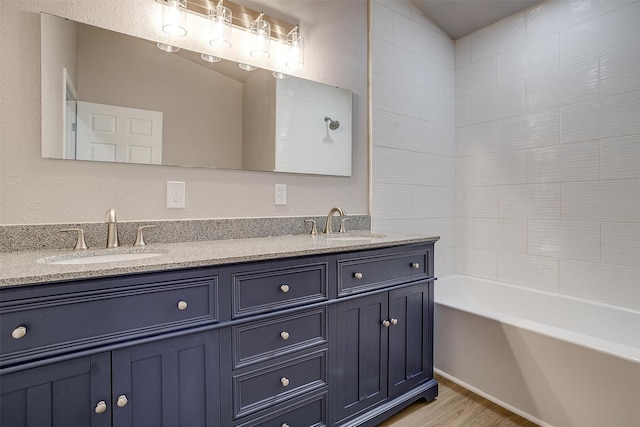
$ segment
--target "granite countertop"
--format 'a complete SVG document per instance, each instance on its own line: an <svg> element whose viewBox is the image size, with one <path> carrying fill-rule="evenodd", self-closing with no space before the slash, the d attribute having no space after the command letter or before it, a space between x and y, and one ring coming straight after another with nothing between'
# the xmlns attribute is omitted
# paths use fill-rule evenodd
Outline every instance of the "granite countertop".
<svg viewBox="0 0 640 427"><path fill-rule="evenodd" d="M335 253L356 250L379 248L404 244L434 242L440 238L415 235L385 234L374 234L366 232L354 232L341 234L311 236L307 234L269 237L172 243L162 243L150 244L142 248L124 246L114 249L90 249L86 251L29 251L0 253L0 287L42 283L74 279L111 276L123 274L208 266L309 255ZM49 264L45 261L66 259L91 255L126 254L131 253L159 253L163 255L136 260L67 265Z"/></svg>

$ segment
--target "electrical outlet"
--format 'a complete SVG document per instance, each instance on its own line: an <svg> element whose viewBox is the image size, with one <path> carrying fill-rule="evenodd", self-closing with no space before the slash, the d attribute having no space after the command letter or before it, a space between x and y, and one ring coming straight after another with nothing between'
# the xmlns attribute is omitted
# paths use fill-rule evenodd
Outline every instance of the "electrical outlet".
<svg viewBox="0 0 640 427"><path fill-rule="evenodd" d="M166 204L167 208L185 208L185 182L169 181L167 183L167 195Z"/></svg>
<svg viewBox="0 0 640 427"><path fill-rule="evenodd" d="M275 184L275 205L286 205L287 203L287 194L286 185L282 184Z"/></svg>

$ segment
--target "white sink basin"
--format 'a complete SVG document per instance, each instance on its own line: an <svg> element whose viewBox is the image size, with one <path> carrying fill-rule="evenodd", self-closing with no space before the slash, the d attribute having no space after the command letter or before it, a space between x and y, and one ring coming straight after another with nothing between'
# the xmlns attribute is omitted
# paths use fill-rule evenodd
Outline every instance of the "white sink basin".
<svg viewBox="0 0 640 427"><path fill-rule="evenodd" d="M139 260L164 255L163 253L147 252L143 252L141 253L128 253L106 254L90 254L78 256L54 257L45 258L38 261L43 263L57 265L75 265L101 263L119 262Z"/></svg>

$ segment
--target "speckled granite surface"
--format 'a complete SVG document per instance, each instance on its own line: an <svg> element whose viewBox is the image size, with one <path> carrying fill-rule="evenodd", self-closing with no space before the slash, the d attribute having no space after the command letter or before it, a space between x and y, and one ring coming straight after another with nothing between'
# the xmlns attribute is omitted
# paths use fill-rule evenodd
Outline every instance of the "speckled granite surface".
<svg viewBox="0 0 640 427"><path fill-rule="evenodd" d="M305 219L314 219L320 232L325 226L326 216L311 217L240 218L135 222L118 222L118 231L121 244L132 245L135 240L138 225L156 225L156 228L146 230L144 234L146 243L174 243L192 241L203 241L303 234L309 233L311 225L303 223ZM70 228L82 228L85 233L85 239L89 248L104 248L106 241L106 223L68 223L66 224L20 225L10 225L0 226L0 252L66 249L72 249L75 243L75 233L63 233L59 230ZM348 215L347 230L370 230L370 217L366 215ZM333 221L333 229L339 230L339 221L336 215Z"/></svg>
<svg viewBox="0 0 640 427"><path fill-rule="evenodd" d="M142 249L125 246L115 249L103 249L83 251L58 250L6 252L0 254L0 286L5 287L65 280L107 276L131 273L157 271L193 267L208 266L318 254L323 254L384 247L410 243L433 242L440 238L414 235L377 235L364 231L341 234L311 236L306 234L219 240L197 241L178 243L152 243ZM57 265L45 263L48 260L58 260L81 256L126 253L133 252L161 253L161 255L139 260L75 265Z"/></svg>

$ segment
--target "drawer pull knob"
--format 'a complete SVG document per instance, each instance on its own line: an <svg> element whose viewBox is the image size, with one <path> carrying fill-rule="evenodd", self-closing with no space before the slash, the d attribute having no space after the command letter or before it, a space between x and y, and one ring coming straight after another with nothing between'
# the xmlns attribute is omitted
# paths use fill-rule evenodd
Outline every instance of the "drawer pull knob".
<svg viewBox="0 0 640 427"><path fill-rule="evenodd" d="M384 320L380 323L385 327L389 327L390 325L391 324L389 320Z"/></svg>
<svg viewBox="0 0 640 427"><path fill-rule="evenodd" d="M281 427L288 427L290 426L286 423L282 423Z"/></svg>
<svg viewBox="0 0 640 427"><path fill-rule="evenodd" d="M280 333L281 338L284 340L288 340L290 336L288 332L284 331Z"/></svg>
<svg viewBox="0 0 640 427"><path fill-rule="evenodd" d="M355 274L354 272L354 277L357 279L361 279L363 278L363 274L360 272L356 272Z"/></svg>
<svg viewBox="0 0 640 427"><path fill-rule="evenodd" d="M280 290L284 293L285 293L289 292L289 288L290 289L288 285L286 284L284 284L280 286Z"/></svg>
<svg viewBox="0 0 640 427"><path fill-rule="evenodd" d="M283 386L286 387L289 385L290 381L286 377L282 377L280 381Z"/></svg>
<svg viewBox="0 0 640 427"><path fill-rule="evenodd" d="M101 401L99 402L98 402L95 408L95 413L100 414L104 413L107 409L107 406L105 401Z"/></svg>
<svg viewBox="0 0 640 427"><path fill-rule="evenodd" d="M397 325L398 323L398 319L394 318L392 318L391 317L390 322L393 325Z"/></svg>
<svg viewBox="0 0 640 427"><path fill-rule="evenodd" d="M411 267L415 269L419 269L420 268L420 264L418 263L413 263L412 262Z"/></svg>
<svg viewBox="0 0 640 427"><path fill-rule="evenodd" d="M187 309L188 305L186 301L181 300L181 301L178 302L177 306L179 310L183 311Z"/></svg>
<svg viewBox="0 0 640 427"><path fill-rule="evenodd" d="M12 337L15 339L20 339L24 337L27 333L27 328L24 326L19 326L12 331Z"/></svg>
<svg viewBox="0 0 640 427"><path fill-rule="evenodd" d="M118 398L116 403L118 407L122 408L126 406L128 404L128 400L126 396L124 395L120 395Z"/></svg>

